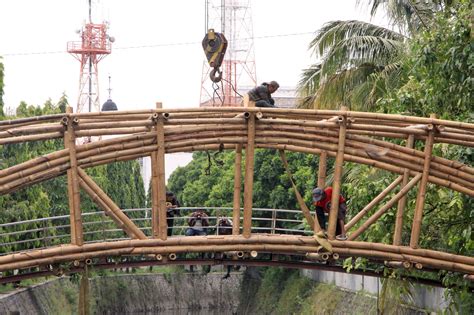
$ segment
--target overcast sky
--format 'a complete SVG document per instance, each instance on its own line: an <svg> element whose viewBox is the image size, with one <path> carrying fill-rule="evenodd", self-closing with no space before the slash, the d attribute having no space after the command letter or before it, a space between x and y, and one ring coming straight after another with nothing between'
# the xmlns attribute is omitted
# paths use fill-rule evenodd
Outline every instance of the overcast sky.
<svg viewBox="0 0 474 315"><path fill-rule="evenodd" d="M99 23L106 19L110 24L109 34L116 38L111 54L99 63L100 98L102 104L108 97L108 76L112 76L112 98L121 110L154 108L157 101L163 102L165 108L184 107L197 107L199 103L201 75L204 57L201 42L205 34L205 17L204 0L159 1L155 0L93 0L94 23ZM54 103L58 101L63 92L67 94L70 105L74 107L77 101L80 63L65 51L67 42L80 40L75 30L80 29L87 18L88 0L0 0L0 51L5 69L4 101L7 108L15 109L21 101L34 105L41 105L50 98ZM271 0L252 0L251 5L252 11L257 82L276 80L283 86L294 87L298 81L302 69L315 61L307 48L315 31L328 21L355 19L369 21L366 7L356 8L354 0L335 0L327 1L305 0L279 1ZM168 162L167 177L175 166Z"/></svg>

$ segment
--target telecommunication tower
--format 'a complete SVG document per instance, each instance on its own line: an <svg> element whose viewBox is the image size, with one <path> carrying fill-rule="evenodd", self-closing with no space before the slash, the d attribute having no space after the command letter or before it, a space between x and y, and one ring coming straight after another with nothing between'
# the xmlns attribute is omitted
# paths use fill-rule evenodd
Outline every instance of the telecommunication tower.
<svg viewBox="0 0 474 315"><path fill-rule="evenodd" d="M96 24L92 22L91 5L91 0L89 0L89 21L84 25L82 29L76 32L81 36L81 41L72 41L67 43L67 51L73 55L80 63L79 91L76 113L87 112L100 111L98 71L98 63L109 54L111 53L111 44L115 39L107 34L108 27L108 23Z"/></svg>
<svg viewBox="0 0 474 315"><path fill-rule="evenodd" d="M254 48L252 20L250 0L206 0L205 17L205 32L207 33L210 28L216 31L224 34L228 41L227 50L222 65L222 80L218 83L213 83L209 77L212 68L209 65L207 61L203 61L203 67L201 81L200 106L241 106L241 93L240 88L243 86L255 86L257 81L256 76L256 69Z"/></svg>

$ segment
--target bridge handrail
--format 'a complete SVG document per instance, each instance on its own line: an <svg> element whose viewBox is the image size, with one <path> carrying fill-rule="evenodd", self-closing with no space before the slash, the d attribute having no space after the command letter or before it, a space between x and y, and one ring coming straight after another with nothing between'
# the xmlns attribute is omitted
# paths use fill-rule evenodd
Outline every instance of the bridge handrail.
<svg viewBox="0 0 474 315"><path fill-rule="evenodd" d="M54 234L60 230L70 228L69 219L69 215L55 216L0 224L0 229L14 229L15 226L42 223L44 226L17 231L9 231L0 233L0 239L12 236L20 237L23 235L32 237L30 238L0 243L0 249L9 246L38 242L43 243L39 247L35 246L34 249L42 249L47 247L48 243L55 239L65 239L70 237L70 233ZM253 213L263 215L266 213L276 213L267 217L262 217L254 215L252 219L255 225L259 222L266 224L271 223L270 226L252 226L252 230L257 231L265 231L272 234L276 232L291 233L303 233L306 231L289 227L277 227L277 222L284 223L288 223L292 225L300 225L304 222L300 211L291 209L253 208ZM104 211L95 211L93 212L82 212L82 218L89 217L102 216L102 219L82 222L85 228L84 235L102 235L102 237L92 240L85 241L85 243L90 243L113 239L118 240L131 239L127 237L105 237L113 233L123 233L123 229L110 227L108 228L95 227L97 225L113 225L113 221L107 216ZM174 225L173 229L175 236L177 230L181 233L189 227L186 223L190 216L186 215L196 210L203 210L207 212L216 211L230 212L233 211L233 207L181 207L176 209L187 214L173 217L178 224ZM140 230L147 232L152 229L145 224L151 222L151 216L146 214L151 212L151 208L145 207L143 208L123 209L122 211L127 214L140 212L144 212L144 215L140 217L130 217L131 221L136 222L144 222L145 226L139 226ZM217 219L225 216L218 213L208 217L212 224L207 227L203 227L210 235L215 228L216 232ZM288 214L301 215L301 219L286 218L278 217L278 214ZM54 221L66 220L67 224L51 225ZM42 233L44 236L38 237L33 233ZM0 253L2 255L14 253L19 251L12 251L7 253ZM86 228L86 227L93 227L93 231ZM241 215L240 220L244 219Z"/></svg>

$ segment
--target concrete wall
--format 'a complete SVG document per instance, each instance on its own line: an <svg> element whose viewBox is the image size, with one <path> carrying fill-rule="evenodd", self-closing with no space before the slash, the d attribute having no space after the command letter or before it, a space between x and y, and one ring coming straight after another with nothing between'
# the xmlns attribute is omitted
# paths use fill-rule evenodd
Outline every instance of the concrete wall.
<svg viewBox="0 0 474 315"><path fill-rule="evenodd" d="M318 270L302 270L303 275L318 282L337 285L335 286L356 292L362 290L372 295L378 296L382 287L380 278L370 276L358 275L347 273L340 273ZM444 296L444 289L439 287L434 287L415 284L412 293L414 301L414 306L418 308L439 311L445 310L449 303Z"/></svg>

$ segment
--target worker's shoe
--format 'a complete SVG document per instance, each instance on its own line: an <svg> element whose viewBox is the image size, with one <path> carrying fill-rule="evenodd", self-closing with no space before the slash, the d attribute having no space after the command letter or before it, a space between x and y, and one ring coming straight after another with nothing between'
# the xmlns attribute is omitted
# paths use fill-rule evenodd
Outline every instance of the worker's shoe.
<svg viewBox="0 0 474 315"><path fill-rule="evenodd" d="M343 241L348 239L347 235L339 234L341 235L337 235L336 237L336 241L337 240Z"/></svg>

